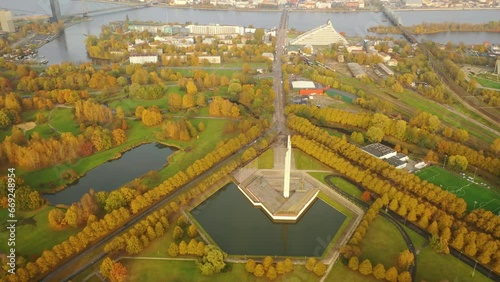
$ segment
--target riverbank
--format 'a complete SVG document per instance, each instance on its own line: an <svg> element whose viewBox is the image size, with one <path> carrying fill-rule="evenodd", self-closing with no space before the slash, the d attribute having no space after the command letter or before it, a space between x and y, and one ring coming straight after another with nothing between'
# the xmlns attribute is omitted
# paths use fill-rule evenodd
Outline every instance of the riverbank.
<svg viewBox="0 0 500 282"><path fill-rule="evenodd" d="M163 3L158 3L150 7L161 7L179 9L205 10L220 11L233 11L256 12L281 12L285 7L267 8L246 8L214 6L209 7L195 6L180 6ZM430 7L408 8L397 8L391 10L395 11L445 11L490 10L500 10L500 6L498 7ZM303 12L346 13L375 12L381 12L380 10L374 7L373 9L368 8L360 9L354 9L350 8L342 9L307 9L288 7L289 12ZM128 6L138 4L134 3L122 2L118 3L111 0L92 0L87 2L106 3Z"/></svg>

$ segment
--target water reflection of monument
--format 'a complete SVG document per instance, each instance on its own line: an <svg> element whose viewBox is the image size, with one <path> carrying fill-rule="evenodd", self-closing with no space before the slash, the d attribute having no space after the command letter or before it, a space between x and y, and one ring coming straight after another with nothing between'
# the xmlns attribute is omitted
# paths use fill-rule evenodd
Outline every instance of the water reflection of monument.
<svg viewBox="0 0 500 282"><path fill-rule="evenodd" d="M241 191L254 206L259 207L274 221L285 222L296 222L300 217L315 200L319 191L314 179L306 173L292 169L292 154L291 139L289 135L286 138L286 146L282 146L274 149L276 156L273 169L256 169L249 165L241 170L236 177L239 183L238 187ZM283 150L286 156L283 157Z"/></svg>

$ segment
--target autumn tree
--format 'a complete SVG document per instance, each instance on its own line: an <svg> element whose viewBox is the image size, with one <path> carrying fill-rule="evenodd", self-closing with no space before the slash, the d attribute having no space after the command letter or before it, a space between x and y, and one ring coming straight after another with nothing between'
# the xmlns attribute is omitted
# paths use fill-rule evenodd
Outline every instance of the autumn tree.
<svg viewBox="0 0 500 282"><path fill-rule="evenodd" d="M109 278L111 282L122 282L126 281L126 279L128 272L125 266L124 266L119 262L115 262L111 271L110 270Z"/></svg>
<svg viewBox="0 0 500 282"><path fill-rule="evenodd" d="M265 257L264 258L264 259L262 263L264 267L264 268L266 271L270 268L269 267L273 265L274 261L274 260L271 256L267 256Z"/></svg>
<svg viewBox="0 0 500 282"><path fill-rule="evenodd" d="M398 276L398 272L396 268L397 267L390 267L386 272L386 280L390 282L397 282Z"/></svg>
<svg viewBox="0 0 500 282"><path fill-rule="evenodd" d="M171 244L169 246L168 250L168 254L173 257L176 257L179 253L179 249L176 243L175 242L171 242Z"/></svg>
<svg viewBox="0 0 500 282"><path fill-rule="evenodd" d="M266 277L270 280L272 281L276 279L278 276L277 272L274 266L270 266L268 270L267 269L267 273Z"/></svg>
<svg viewBox="0 0 500 282"><path fill-rule="evenodd" d="M53 208L55 209L50 210L48 214L48 220L51 227L55 229L59 229L65 226L66 225L65 218L65 214L62 210L58 208Z"/></svg>
<svg viewBox="0 0 500 282"><path fill-rule="evenodd" d="M457 155L452 155L454 156L450 156L448 162L448 166L452 169L459 171L464 171L466 170L468 165L468 161L466 157L465 156Z"/></svg>
<svg viewBox="0 0 500 282"><path fill-rule="evenodd" d="M312 257L309 257L307 261L306 260L306 265L305 265L307 270L312 271L313 271L314 267L317 262L316 258Z"/></svg>
<svg viewBox="0 0 500 282"><path fill-rule="evenodd" d="M106 257L102 262L100 266L100 271L102 275L106 278L108 278L113 268L113 265L114 263L112 259L108 257Z"/></svg>
<svg viewBox="0 0 500 282"><path fill-rule="evenodd" d="M187 232L189 237L193 238L197 236L198 232L196 226L193 224L191 224L188 228Z"/></svg>
<svg viewBox="0 0 500 282"><path fill-rule="evenodd" d="M350 269L355 271L358 270L359 265L359 261L358 257L354 256L349 259L348 267L350 268Z"/></svg>
<svg viewBox="0 0 500 282"><path fill-rule="evenodd" d="M372 126L372 127L369 128L366 133L367 140L373 143L375 142L379 142L383 139L384 135L384 134L383 130L377 127Z"/></svg>
<svg viewBox="0 0 500 282"><path fill-rule="evenodd" d="M126 140L126 135L124 130L120 128L116 129L115 129L112 131L113 143L117 145L123 144Z"/></svg>
<svg viewBox="0 0 500 282"><path fill-rule="evenodd" d="M200 269L203 275L210 275L218 273L223 269L224 269L226 265L224 261L227 255L227 254L223 252L215 246L211 245L207 245L205 248L205 254L197 263L198 268Z"/></svg>
<svg viewBox="0 0 500 282"><path fill-rule="evenodd" d="M399 254L398 259L398 264L399 268L403 270L407 270L409 267L409 266L413 264L414 260L414 255L409 250L405 250Z"/></svg>
<svg viewBox="0 0 500 282"><path fill-rule="evenodd" d="M386 278L386 272L385 268L383 264L379 263L373 269L373 275L374 275L376 279L381 280Z"/></svg>
<svg viewBox="0 0 500 282"><path fill-rule="evenodd" d="M323 276L325 273L327 269L327 266L322 262L318 261L315 265L313 269L313 272L318 276Z"/></svg>
<svg viewBox="0 0 500 282"><path fill-rule="evenodd" d="M265 273L265 272L264 268L262 264L257 264L255 267L255 268L254 272L253 272L256 277L263 277Z"/></svg>
<svg viewBox="0 0 500 282"><path fill-rule="evenodd" d="M401 273L398 276L398 282L411 282L412 280L411 274L407 271L405 271Z"/></svg>
<svg viewBox="0 0 500 282"><path fill-rule="evenodd" d="M182 228L178 226L177 225L174 229L173 234L173 239L179 240L180 238L181 240L184 235L184 232Z"/></svg>
<svg viewBox="0 0 500 282"><path fill-rule="evenodd" d="M187 253L187 244L183 239L179 244L179 254L182 255L186 255Z"/></svg>
<svg viewBox="0 0 500 282"><path fill-rule="evenodd" d="M285 264L285 272L288 273L292 271L293 269L293 263L291 259L290 258L286 258L284 262Z"/></svg>
<svg viewBox="0 0 500 282"><path fill-rule="evenodd" d="M249 259L245 265L245 268L248 273L254 273L256 265L256 263L253 259Z"/></svg>

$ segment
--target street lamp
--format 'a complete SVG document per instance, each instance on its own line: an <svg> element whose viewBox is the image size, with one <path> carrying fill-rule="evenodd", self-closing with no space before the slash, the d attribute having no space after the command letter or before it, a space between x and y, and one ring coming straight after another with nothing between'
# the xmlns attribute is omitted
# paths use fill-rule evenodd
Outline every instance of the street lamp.
<svg viewBox="0 0 500 282"><path fill-rule="evenodd" d="M472 276L473 278L475 274L475 270L477 265L477 261L476 259L475 264L472 274Z"/></svg>
<svg viewBox="0 0 500 282"><path fill-rule="evenodd" d="M473 209L477 208L476 207L477 201L474 201L474 208Z"/></svg>

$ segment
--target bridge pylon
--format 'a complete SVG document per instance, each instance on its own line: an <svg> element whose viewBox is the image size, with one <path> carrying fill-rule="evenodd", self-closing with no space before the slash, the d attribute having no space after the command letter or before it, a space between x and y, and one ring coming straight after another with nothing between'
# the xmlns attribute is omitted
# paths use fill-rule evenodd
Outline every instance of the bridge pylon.
<svg viewBox="0 0 500 282"><path fill-rule="evenodd" d="M86 2L86 0L82 0L82 15L85 17L89 16L88 15L88 10Z"/></svg>

